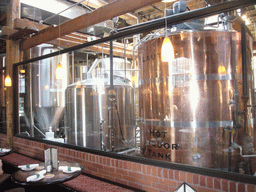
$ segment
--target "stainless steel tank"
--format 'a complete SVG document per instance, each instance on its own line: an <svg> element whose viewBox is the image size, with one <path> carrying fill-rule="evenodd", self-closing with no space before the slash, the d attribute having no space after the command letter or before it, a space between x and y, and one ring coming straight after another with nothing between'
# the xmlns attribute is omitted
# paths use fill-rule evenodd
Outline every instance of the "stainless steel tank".
<svg viewBox="0 0 256 192"><path fill-rule="evenodd" d="M58 56L45 59L32 63L26 68L30 76L31 81L26 84L31 83L31 87L26 91L31 94L32 100L31 106L34 119L32 120L33 128L38 128L36 129L40 131L39 135L41 135L48 131L50 126L53 128L53 132L57 128L59 124L61 119L63 119L65 100L65 91L67 83L68 54L64 54ZM31 49L30 57L33 58L54 52L59 50L51 45L45 44L41 45ZM56 79L56 69L59 62L63 68L63 79ZM31 116L27 114L27 118Z"/></svg>
<svg viewBox="0 0 256 192"><path fill-rule="evenodd" d="M135 138L135 127L134 104L134 89L120 77L115 76L114 81L114 88L111 90L109 77L93 78L77 82L68 86L66 90L65 120L66 124L66 133L67 143L90 148L108 151L120 151L134 146ZM113 126L112 122L113 119Z"/></svg>
<svg viewBox="0 0 256 192"><path fill-rule="evenodd" d="M138 51L140 74L140 80L139 93L140 97L141 137L141 154L145 157L179 163L211 168L223 168L227 167L228 152L229 144L229 130L224 128L233 127L235 110L242 110L242 84L241 51L240 35L234 32L214 31L185 31L169 36L174 48L175 59L168 62L161 62L161 48L164 37L160 37L147 41L139 46ZM232 150L233 163L237 157L237 152ZM231 104L233 100L236 104L236 108Z"/></svg>

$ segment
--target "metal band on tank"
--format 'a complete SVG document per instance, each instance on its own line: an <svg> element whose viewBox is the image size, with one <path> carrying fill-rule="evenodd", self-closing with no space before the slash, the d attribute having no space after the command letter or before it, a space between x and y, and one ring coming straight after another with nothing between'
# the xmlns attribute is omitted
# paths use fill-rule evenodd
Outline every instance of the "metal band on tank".
<svg viewBox="0 0 256 192"><path fill-rule="evenodd" d="M186 128L213 128L220 127L233 126L233 121L217 121L201 122L197 121L185 122L171 121L149 120L145 120L140 123L153 126L169 127Z"/></svg>
<svg viewBox="0 0 256 192"><path fill-rule="evenodd" d="M142 85L156 83L173 82L181 82L195 80L230 80L241 79L241 74L235 75L233 74L227 74L223 75L217 74L201 74L193 75L189 74L186 74L182 75L176 75L164 77L157 77L149 79L144 79L140 80L139 84ZM236 76L236 79L235 77Z"/></svg>

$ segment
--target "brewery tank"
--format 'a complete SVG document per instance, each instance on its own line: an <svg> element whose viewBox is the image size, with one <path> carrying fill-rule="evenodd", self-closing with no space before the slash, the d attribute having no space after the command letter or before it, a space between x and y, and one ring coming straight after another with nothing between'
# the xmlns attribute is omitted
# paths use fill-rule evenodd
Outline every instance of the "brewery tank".
<svg viewBox="0 0 256 192"><path fill-rule="evenodd" d="M59 126L60 121L63 119L65 100L65 89L67 85L67 78L68 58L69 58L68 54L63 54L56 57L53 57L37 61L29 64L26 68L26 73L28 74L30 81L25 81L28 86L31 82L31 87L27 86L26 91L31 95L32 102L25 105L31 105L33 119L30 118L29 111L26 111L26 117L30 119L32 125L31 131L30 135L35 136L44 137L44 134L49 131L50 126L54 132ZM42 44L31 49L30 54L30 58L32 58L48 54L60 50L55 47L51 45L47 44ZM59 63L62 65L63 69L62 73L63 77L62 79L56 79L56 69Z"/></svg>
<svg viewBox="0 0 256 192"><path fill-rule="evenodd" d="M110 151L121 151L133 147L135 142L134 138L135 136L135 124L134 101L134 88L122 77L118 76L114 76L113 83L113 89L110 85L110 79L106 72L104 75L87 79L82 81L77 82L68 86L66 90L65 120L66 128L66 142L70 144L101 150ZM114 121L110 121L112 117Z"/></svg>
<svg viewBox="0 0 256 192"><path fill-rule="evenodd" d="M140 73L139 98L141 125L141 153L144 157L178 163L210 168L227 168L228 156L232 153L232 167L238 159L238 153L234 150L229 151L230 147L229 139L230 127L233 128L235 120L235 113L240 110L243 110L242 103L243 86L242 82L241 39L240 34L235 32L208 30L210 31L183 31L168 35L173 45L175 58L173 60L166 62L161 61L161 47L165 36L159 36L142 43L138 49L138 58ZM253 128L250 124L247 133L253 138ZM252 92L251 83L249 83L250 94ZM248 117L253 114L250 111ZM235 106L231 104L235 102Z"/></svg>

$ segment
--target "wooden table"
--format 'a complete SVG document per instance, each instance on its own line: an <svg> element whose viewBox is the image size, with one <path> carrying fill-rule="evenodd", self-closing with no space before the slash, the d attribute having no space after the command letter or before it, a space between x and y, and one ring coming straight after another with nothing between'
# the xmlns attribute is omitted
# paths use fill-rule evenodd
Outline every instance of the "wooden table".
<svg viewBox="0 0 256 192"><path fill-rule="evenodd" d="M52 172L48 172L46 173L44 178L38 181L33 181L27 182L26 178L37 173L35 172L41 171L36 169L29 171L27 171L19 170L13 173L11 179L16 183L22 185L28 185L32 186L39 185L43 185L56 184L64 182L72 179L80 175L83 170L83 167L78 163L67 161L59 161L59 166L79 167L80 167L80 170L72 173L65 173L61 170L56 170L55 168ZM51 178L49 178L48 179L47 175L52 174L55 176ZM40 163L39 166L39 167L44 166L44 163Z"/></svg>

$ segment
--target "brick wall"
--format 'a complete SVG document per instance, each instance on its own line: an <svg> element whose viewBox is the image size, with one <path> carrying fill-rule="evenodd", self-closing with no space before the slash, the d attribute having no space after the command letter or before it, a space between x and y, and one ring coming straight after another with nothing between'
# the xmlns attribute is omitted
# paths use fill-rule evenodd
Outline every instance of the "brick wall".
<svg viewBox="0 0 256 192"><path fill-rule="evenodd" d="M222 191L239 192L256 192L256 185L249 184L218 178L181 171L137 163L128 161L115 159L108 157L96 155L88 153L60 147L20 138L14 138L14 149L20 153L43 160L44 156L44 150L50 147L58 148L58 154L59 160L71 160L80 163L84 168L84 172L93 175L129 186L150 192L161 192L166 191L171 192L178 188L183 182L187 182L191 186L199 192L218 192ZM0 145L4 145L6 141L6 135L0 133Z"/></svg>

